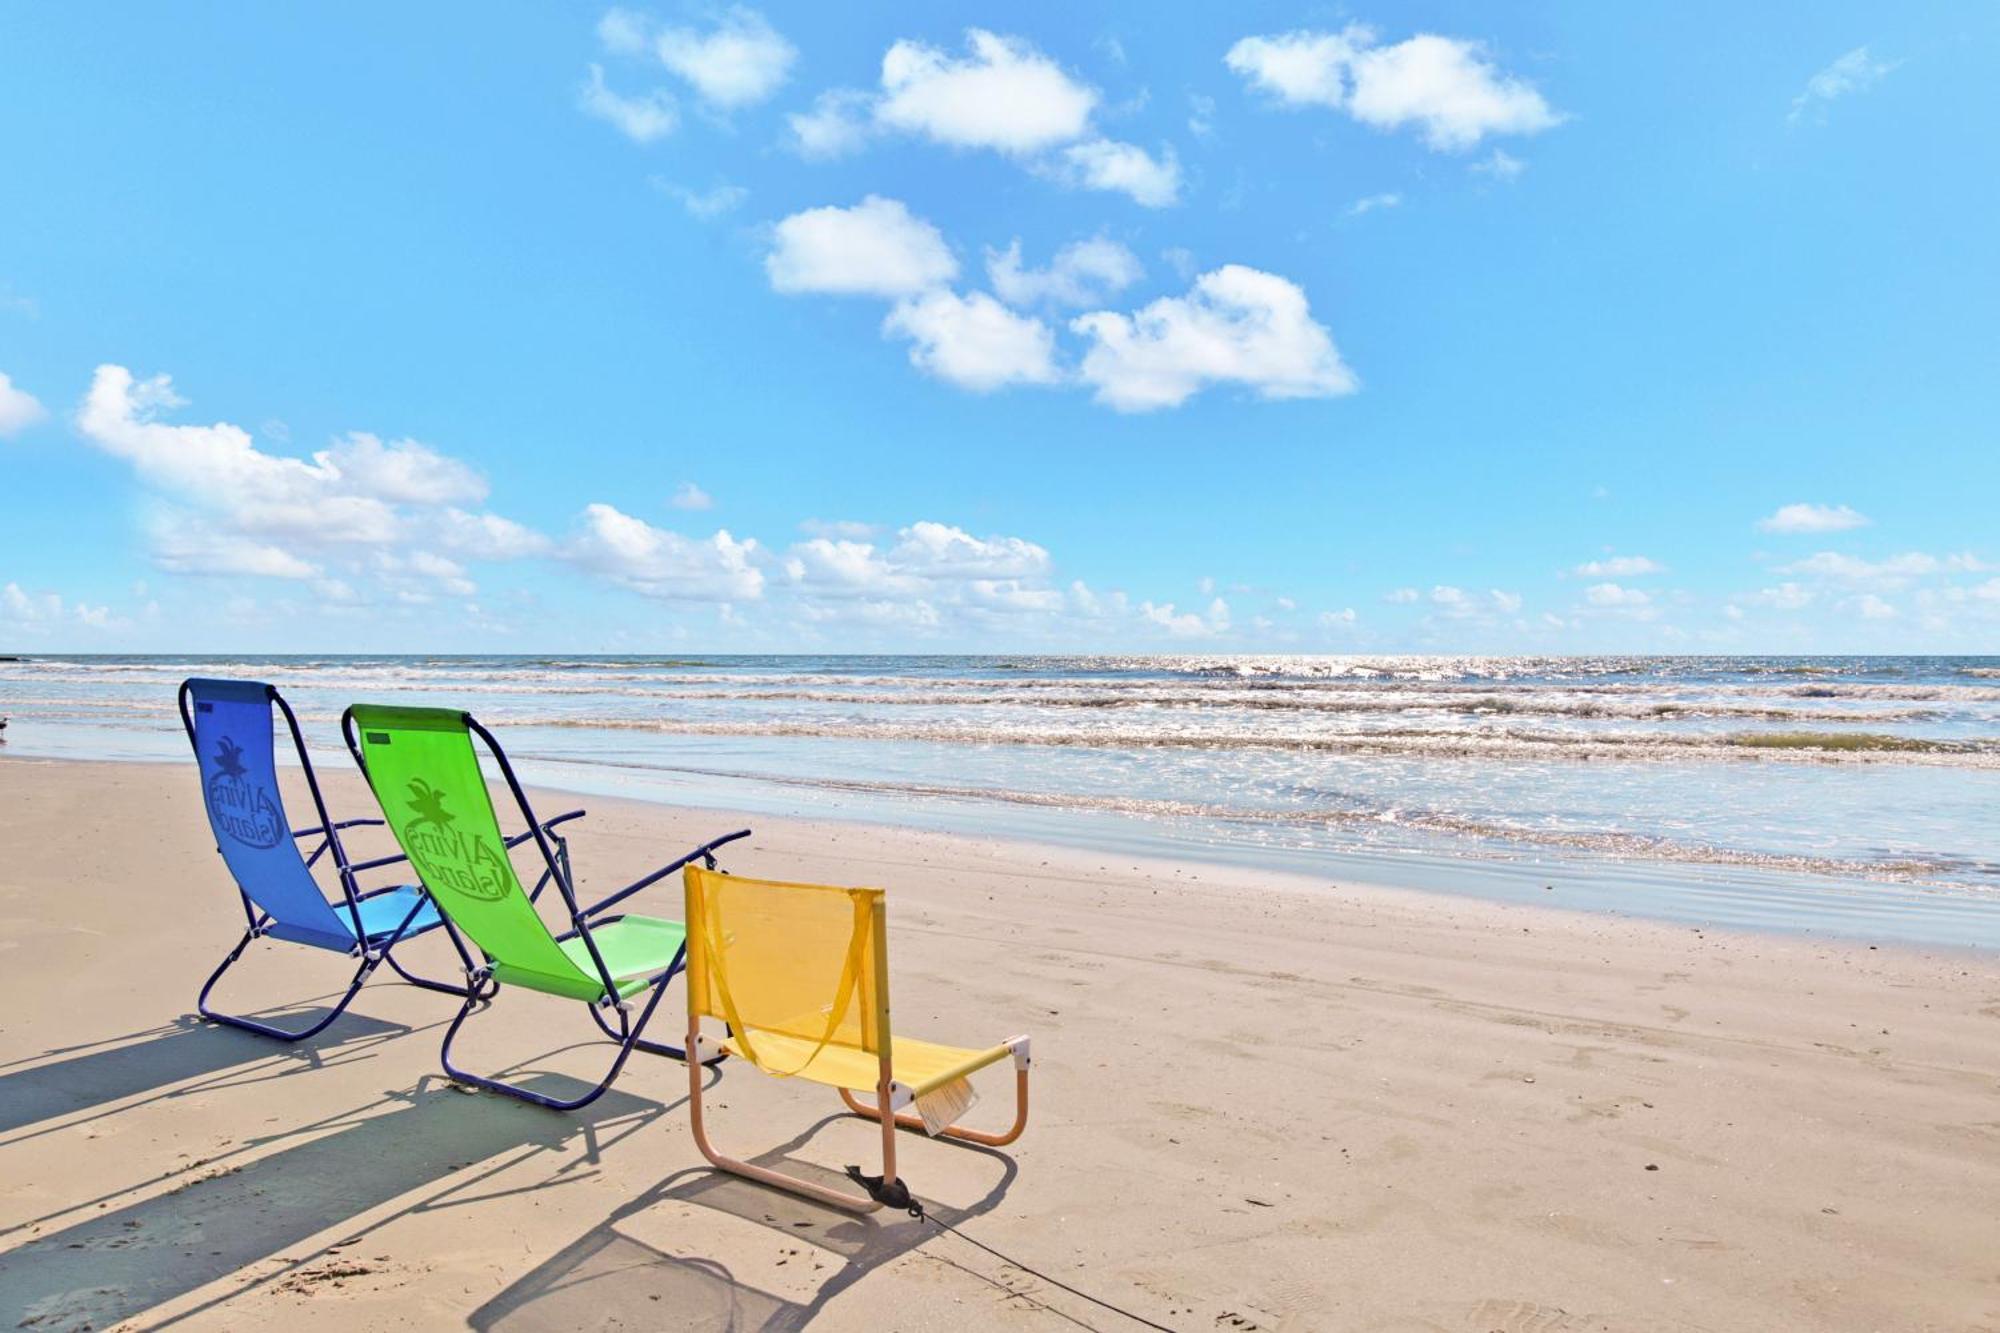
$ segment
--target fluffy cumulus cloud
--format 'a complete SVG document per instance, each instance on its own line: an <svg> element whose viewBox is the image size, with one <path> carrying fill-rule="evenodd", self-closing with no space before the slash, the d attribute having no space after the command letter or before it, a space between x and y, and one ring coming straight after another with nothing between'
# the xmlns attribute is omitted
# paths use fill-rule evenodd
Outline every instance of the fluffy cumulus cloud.
<svg viewBox="0 0 2000 1333"><path fill-rule="evenodd" d="M1649 557L1637 555L1633 556L1608 556L1602 559L1585 562L1575 567L1573 573L1581 577L1598 578L1634 577L1664 573L1667 566Z"/></svg>
<svg viewBox="0 0 2000 1333"><path fill-rule="evenodd" d="M85 442L127 463L158 502L147 522L156 564L173 572L305 580L323 578L330 563L358 570L381 570L380 553L394 551L404 572L440 574L448 559L423 548L436 545L476 559L506 559L537 552L540 538L502 516L467 509L486 499L486 481L469 465L413 440L387 441L367 432L352 432L304 458L267 452L244 429L231 423L172 424L160 417L185 405L165 374L141 381L123 366L99 366L75 419ZM451 561L448 590L471 589L462 570Z"/></svg>
<svg viewBox="0 0 2000 1333"><path fill-rule="evenodd" d="M955 147L991 149L1012 154L1030 154L1075 140L1085 133L1098 98L1095 90L1071 78L1061 67L1023 40L973 28L967 35L967 53L959 58L919 41L899 40L883 55L880 98L874 116L881 125Z"/></svg>
<svg viewBox="0 0 2000 1333"><path fill-rule="evenodd" d="M692 86L702 99L720 108L732 109L766 101L785 81L798 52L759 12L738 6L723 12L714 26L706 29L668 28L659 33L655 47L661 63Z"/></svg>
<svg viewBox="0 0 2000 1333"><path fill-rule="evenodd" d="M1902 62L1881 60L1871 55L1868 47L1862 46L1845 53L1814 74L1793 101L1787 120L1794 124L1823 118L1829 104L1841 98L1870 90Z"/></svg>
<svg viewBox="0 0 2000 1333"><path fill-rule="evenodd" d="M1122 192L1144 207L1163 208L1178 202L1181 186L1181 169L1172 145L1163 145L1157 156L1136 145L1100 138L1074 144L1062 150L1055 173L1059 178L1088 189Z"/></svg>
<svg viewBox="0 0 2000 1333"><path fill-rule="evenodd" d="M1025 39L975 28L967 32L962 53L911 39L895 41L883 55L877 89L836 88L819 94L809 110L788 117L798 152L809 159L827 159L859 151L874 134L895 134L919 138L951 149L996 151L1044 177L1079 188L1123 193L1144 207L1159 208L1178 202L1183 181L1177 156L1169 144L1156 151L1102 137L1092 126L1101 95Z"/></svg>
<svg viewBox="0 0 2000 1333"><path fill-rule="evenodd" d="M97 629L114 628L118 623L107 606L67 601L59 594L47 591L31 593L12 581L0 586L0 626L5 626L11 634L37 637L70 626L82 626Z"/></svg>
<svg viewBox="0 0 2000 1333"><path fill-rule="evenodd" d="M689 481L681 484L670 497L668 502L670 506L676 509L691 511L703 511L712 508L714 504L712 496L694 482Z"/></svg>
<svg viewBox="0 0 2000 1333"><path fill-rule="evenodd" d="M913 215L901 201L871 195L852 207L831 206L804 210L778 222L764 264L772 287L779 292L877 296L890 299L916 295L943 285L956 276L958 264L935 225Z"/></svg>
<svg viewBox="0 0 2000 1333"><path fill-rule="evenodd" d="M912 365L936 378L979 393L1016 385L1089 384L1098 400L1124 412L1176 406L1210 385L1241 385L1268 399L1323 397L1354 391L1357 381L1340 358L1327 329L1312 317L1303 290L1282 277L1234 264L1201 276L1186 295L1159 299L1130 314L1099 309L1073 318L1067 326L1086 346L1074 372L1064 364L1054 331L1034 310L1048 306L1093 304L1141 277L1142 267L1126 246L1100 236L1061 249L1045 269L1025 265L1017 240L1005 251L987 251L987 275L998 296L952 290L958 264L939 230L897 200L871 196L853 207L828 206L795 213L776 224L764 263L772 286L779 292L872 296L894 302L881 325L884 336L909 342Z"/></svg>
<svg viewBox="0 0 2000 1333"><path fill-rule="evenodd" d="M606 122L636 143L647 144L670 135L677 128L679 117L675 101L670 93L657 88L634 95L620 94L608 87L602 66L589 64L586 79L578 94L578 105L586 114Z"/></svg>
<svg viewBox="0 0 2000 1333"><path fill-rule="evenodd" d="M1312 318L1304 291L1283 277L1240 265L1228 265L1200 276L1186 296L1157 299L1130 315L1099 311L1077 317L1070 327L1090 342L1078 372L1101 401L1121 411L1139 412L1177 405L1211 384L1236 384L1270 399L1324 397L1354 392L1359 383L1341 358L1327 329Z"/></svg>
<svg viewBox="0 0 2000 1333"><path fill-rule="evenodd" d="M593 502L584 509L581 529L562 550L563 558L648 597L675 602L715 602L754 601L762 596L766 576L758 566L759 546L754 539L739 541L724 529L705 539L690 537L646 523L607 504Z"/></svg>
<svg viewBox="0 0 2000 1333"><path fill-rule="evenodd" d="M0 372L0 437L11 437L44 420L48 414L41 403L31 394L15 385L7 374Z"/></svg>
<svg viewBox="0 0 2000 1333"><path fill-rule="evenodd" d="M1869 525L1869 519L1846 505L1831 506L1811 503L1795 503L1782 506L1772 514L1758 521L1756 526L1762 531L1781 534L1819 534L1846 531Z"/></svg>
<svg viewBox="0 0 2000 1333"><path fill-rule="evenodd" d="M1253 87L1286 106L1322 106L1341 111L1361 123L1380 130L1415 129L1433 150L1461 153L1489 136L1534 134L1559 124L1562 118L1531 83L1499 70L1479 42L1424 33L1386 46L1365 26L1351 25L1337 33L1305 31L1240 39L1226 54L1224 63Z"/></svg>
<svg viewBox="0 0 2000 1333"><path fill-rule="evenodd" d="M1145 270L1138 259L1124 244L1101 236L1071 243L1059 249L1046 267L1038 268L1024 264L1018 238L1004 251L987 250L986 259L987 276L994 293L1011 305L1024 308L1048 305L1080 307L1099 303L1141 279Z"/></svg>
<svg viewBox="0 0 2000 1333"><path fill-rule="evenodd" d="M608 10L597 24L597 36L605 51L615 56L653 61L686 83L704 103L724 112L766 101L784 84L797 58L797 49L756 10L738 6L717 11L703 27L663 26L644 13L619 7Z"/></svg>
<svg viewBox="0 0 2000 1333"><path fill-rule="evenodd" d="M885 334L910 340L910 361L921 370L964 388L983 393L1011 384L1048 384L1059 380L1053 333L1042 320L1015 312L981 291L963 297L947 289L938 289L898 303L884 320Z"/></svg>

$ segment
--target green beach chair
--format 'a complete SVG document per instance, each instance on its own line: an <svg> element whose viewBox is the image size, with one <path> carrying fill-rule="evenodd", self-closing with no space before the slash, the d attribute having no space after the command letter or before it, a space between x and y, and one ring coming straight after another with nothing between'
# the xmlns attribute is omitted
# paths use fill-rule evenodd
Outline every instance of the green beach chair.
<svg viewBox="0 0 2000 1333"><path fill-rule="evenodd" d="M392 830L454 937L468 938L487 961L470 974L467 999L445 1035L441 1056L450 1078L557 1110L574 1110L596 1099L610 1086L635 1048L684 1060L682 1049L644 1040L642 1034L672 979L684 969L686 931L679 920L606 911L696 860L713 869L715 848L749 835L747 828L708 842L585 909L577 904L566 839L551 829L582 811L542 824L496 739L466 712L356 704L342 718L343 734ZM619 1047L604 1079L582 1096L562 1101L518 1085L461 1071L451 1061L452 1042L471 1013L488 1004L505 984L584 1002L599 1029ZM475 735L492 756L532 834L545 867L532 893L524 888L509 857L473 742ZM551 882L562 899L569 929L558 935L542 920L535 901ZM635 996L647 996L634 1017Z"/></svg>

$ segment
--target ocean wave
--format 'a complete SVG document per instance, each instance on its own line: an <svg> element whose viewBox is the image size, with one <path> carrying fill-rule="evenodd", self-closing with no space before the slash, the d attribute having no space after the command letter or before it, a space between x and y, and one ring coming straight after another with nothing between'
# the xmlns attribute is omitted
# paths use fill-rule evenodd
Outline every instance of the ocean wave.
<svg viewBox="0 0 2000 1333"><path fill-rule="evenodd" d="M1315 735L1086 729L1060 730L983 726L791 721L720 721L679 718L583 718L555 715L515 715L493 719L513 726L711 736L732 736L950 744L1146 750L1256 750L1460 759L1643 760L1720 759L1834 763L1904 762L2000 770L2000 740L1886 738L1894 743L1841 745L1757 744L1755 732L1722 736L1554 732L1513 729L1481 732L1407 728Z"/></svg>
<svg viewBox="0 0 2000 1333"><path fill-rule="evenodd" d="M534 755L526 757L558 762L753 781L791 787L926 799L960 800L1129 815L1147 819L1170 818L1250 824L1262 827L1394 828L1514 846L1579 851L1621 858L1744 867L1773 871L1906 882L1963 873L2000 874L2000 866L1970 866L1958 859L1899 856L1868 860L1746 850L1669 837L1605 830L1530 828L1501 821L1401 806L1364 805L1311 809L1272 809L1170 799L1082 793L1059 793L835 777L811 777L621 760L579 760L572 756Z"/></svg>

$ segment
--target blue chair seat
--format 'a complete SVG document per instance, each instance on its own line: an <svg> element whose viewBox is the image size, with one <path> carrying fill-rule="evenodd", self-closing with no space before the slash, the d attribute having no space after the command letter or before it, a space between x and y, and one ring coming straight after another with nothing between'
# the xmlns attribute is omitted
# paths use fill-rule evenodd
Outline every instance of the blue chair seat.
<svg viewBox="0 0 2000 1333"><path fill-rule="evenodd" d="M416 904L421 892L414 886L404 885L362 900L359 905L362 927L371 941L390 938ZM440 918L433 904L426 899L402 935L406 939L439 926ZM342 922L348 919L344 906L334 905Z"/></svg>

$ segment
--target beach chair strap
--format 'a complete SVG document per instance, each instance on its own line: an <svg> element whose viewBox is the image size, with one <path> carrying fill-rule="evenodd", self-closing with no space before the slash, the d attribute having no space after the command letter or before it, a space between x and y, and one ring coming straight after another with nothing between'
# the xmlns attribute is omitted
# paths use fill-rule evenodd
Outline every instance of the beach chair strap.
<svg viewBox="0 0 2000 1333"><path fill-rule="evenodd" d="M715 895L704 895L703 909L707 919L701 932L701 946L707 955L705 971L713 983L735 1042L740 1045L745 1056L766 1073L779 1078L793 1077L811 1066L839 1029L859 987L872 913L867 898L853 894L853 925L835 1000L831 1006L827 1027L811 1052L796 1068L781 1071L767 1064L754 1050L747 1025L742 1021L717 956L723 936L719 901Z"/></svg>

